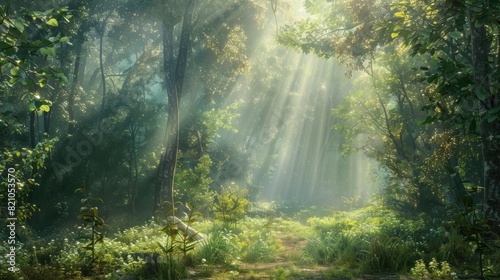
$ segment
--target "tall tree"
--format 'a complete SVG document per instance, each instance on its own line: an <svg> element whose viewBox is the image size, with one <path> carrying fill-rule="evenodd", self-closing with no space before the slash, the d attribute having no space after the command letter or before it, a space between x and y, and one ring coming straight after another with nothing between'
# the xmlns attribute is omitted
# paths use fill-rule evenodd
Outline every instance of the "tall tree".
<svg viewBox="0 0 500 280"><path fill-rule="evenodd" d="M182 29L181 31L177 57L174 57L175 44L174 27L179 23L171 19L176 17L171 14L167 14L162 21L163 51L163 67L165 78L165 84L167 92L167 112L168 116L165 136L164 149L161 156L155 183L154 196L154 206L156 210L163 201L167 200L172 203L171 207L174 207L174 183L178 152L179 142L179 102L183 86L192 27L192 18L196 0L189 0L185 8L182 18ZM171 13L175 12L170 5L172 1L165 0L164 3L167 10Z"/></svg>

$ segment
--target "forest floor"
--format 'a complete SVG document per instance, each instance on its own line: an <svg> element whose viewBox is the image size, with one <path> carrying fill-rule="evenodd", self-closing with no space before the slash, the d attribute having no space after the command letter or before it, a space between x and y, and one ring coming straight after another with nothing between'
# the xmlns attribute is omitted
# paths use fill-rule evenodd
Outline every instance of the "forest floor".
<svg viewBox="0 0 500 280"><path fill-rule="evenodd" d="M253 263L243 263L238 264L238 272L230 271L221 268L217 270L210 276L203 275L203 272L197 271L190 271L191 279L201 279L206 280L211 279L215 280L224 279L292 279L317 280L321 279L342 280L399 280L410 279L401 276L393 275L365 275L354 277L340 277L332 276L330 271L331 267L325 265L301 264L300 259L302 252L308 241L302 238L291 236L283 236L279 237L282 248L273 261L269 262Z"/></svg>

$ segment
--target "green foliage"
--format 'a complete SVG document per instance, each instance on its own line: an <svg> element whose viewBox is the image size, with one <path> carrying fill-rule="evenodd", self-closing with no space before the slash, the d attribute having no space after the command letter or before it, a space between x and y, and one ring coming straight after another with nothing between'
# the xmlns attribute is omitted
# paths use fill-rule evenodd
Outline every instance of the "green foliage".
<svg viewBox="0 0 500 280"><path fill-rule="evenodd" d="M165 213L166 217L166 225L160 229L167 235L166 242L158 244L165 258L165 262L156 267L155 275L158 277L164 277L167 279L177 279L187 276L187 266L192 260L192 255L190 254L194 249L199 240L197 238L197 233L192 234L189 230L195 222L195 218L201 216L201 213L194 211L190 205L186 203L185 207L189 210L185 214L185 223L186 227L183 231L179 226L180 221L175 217L170 215L176 211L173 209Z"/></svg>
<svg viewBox="0 0 500 280"><path fill-rule="evenodd" d="M463 248L461 242L468 242L473 245L469 252L473 252L473 257L477 263L477 270L482 280L492 270L486 267L486 255L495 256L495 252L500 248L498 244L498 236L491 230L487 220L482 217L477 202L476 204L468 194L461 198L463 201L463 207L458 209L451 224L452 229L450 237L450 243L447 254L454 258L468 256L467 250ZM459 232L463 239L458 236L456 236Z"/></svg>
<svg viewBox="0 0 500 280"><path fill-rule="evenodd" d="M202 211L208 212L213 204L215 193L210 187L210 185L213 181L210 177L210 169L212 165L212 161L208 155L203 155L198 161L197 165L193 168L186 168L182 169L176 173L176 182L177 184L176 193L178 201L184 201L189 204Z"/></svg>
<svg viewBox="0 0 500 280"><path fill-rule="evenodd" d="M384 40L378 35L376 22L386 16L386 2L382 1L334 1L310 0L304 2L304 6L310 16L291 25L286 25L279 34L278 40L281 44L292 47L305 53L313 53L320 57L324 58L337 57L339 61L347 65L352 69L362 70L367 68L363 63L371 58L377 47Z"/></svg>
<svg viewBox="0 0 500 280"><path fill-rule="evenodd" d="M303 261L324 264L336 264L348 269L360 271L367 273L406 272L418 257L432 250L439 250L444 236L439 230L434 235L434 230L429 231L428 226L424 221L423 216L418 219L414 218L403 218L394 211L388 210L376 205L372 205L347 212L340 211L336 212L330 217L308 219L308 223L315 229L317 237L310 239L304 250ZM437 249L430 244L438 243Z"/></svg>
<svg viewBox="0 0 500 280"><path fill-rule="evenodd" d="M380 273L385 272L402 271L406 271L410 264L415 258L416 254L415 250L410 246L412 245L398 237L391 237L382 234L374 237L372 240L368 241L368 247L363 262L364 269L368 271L372 271Z"/></svg>
<svg viewBox="0 0 500 280"><path fill-rule="evenodd" d="M242 260L249 263L264 262L270 262L274 260L277 249L273 243L275 242L272 237L270 233L265 233L264 235L258 236L252 240L248 246L244 250L244 254Z"/></svg>
<svg viewBox="0 0 500 280"><path fill-rule="evenodd" d="M83 193L85 197L81 201L81 206L79 216L82 220L83 224L83 228L88 227L89 234L83 238L89 241L89 243L84 245L82 248L91 254L89 262L89 266L93 269L95 264L99 257L96 253L96 244L104 244L104 236L102 232L102 228L104 227L105 223L103 218L99 216L98 211L98 207L91 205L96 202L102 202L102 199L91 196L85 189L81 188L76 190L75 193L78 192Z"/></svg>
<svg viewBox="0 0 500 280"><path fill-rule="evenodd" d="M275 268L272 275L271 274L272 279L281 280L292 279L300 277L300 273L298 271L297 267L293 266L281 267L282 266Z"/></svg>
<svg viewBox="0 0 500 280"><path fill-rule="evenodd" d="M225 224L232 224L236 226L237 221L244 217L250 204L247 198L248 194L248 190L239 187L232 182L229 186L222 188L221 192L217 195L215 204L213 208L217 219L221 220Z"/></svg>
<svg viewBox="0 0 500 280"><path fill-rule="evenodd" d="M450 280L455 279L456 273L453 273L449 264L445 261L439 262L433 258L431 262L430 261L428 267L422 259L417 260L414 267L411 270L411 274L419 279L441 279Z"/></svg>
<svg viewBox="0 0 500 280"><path fill-rule="evenodd" d="M203 113L203 124L206 128L207 138L209 143L214 141L216 137L220 136L220 132L223 130L230 131L235 133L238 132L235 126L234 122L239 118L240 114L236 111L241 105L243 101L239 101L232 104L223 109L214 109L207 111Z"/></svg>
<svg viewBox="0 0 500 280"><path fill-rule="evenodd" d="M453 264L458 264L462 263L467 260L472 258L473 251L471 247L469 242L456 228L452 228L448 233L447 231L446 240L447 242L441 245L439 251L442 259L445 259L449 261Z"/></svg>
<svg viewBox="0 0 500 280"><path fill-rule="evenodd" d="M72 16L67 8L51 9L44 11L33 11L26 8L19 11L12 11L10 8L10 1L5 5L0 5L0 12L2 32L0 32L0 68L7 70L7 79L0 80L0 90L4 91L19 83L26 87L37 86L41 88L47 84L49 80L57 80L61 86L68 81L61 71L52 67L40 68L34 67L30 63L31 56L55 56L57 46L70 44L67 37L63 37L53 30L58 27L59 21L68 22Z"/></svg>
<svg viewBox="0 0 500 280"><path fill-rule="evenodd" d="M236 235L229 230L225 229L218 229L214 228L212 232L207 239L202 242L199 248L196 253L197 258L201 260L202 263L213 264L228 264L233 260L234 256L237 251L236 239Z"/></svg>
<svg viewBox="0 0 500 280"><path fill-rule="evenodd" d="M310 239L304 251L303 261L307 262L312 261L319 264L341 264L351 268L356 268L361 257L361 253L366 250L366 244L363 239L358 236L341 234L343 233L325 232L327 233L322 234L317 238Z"/></svg>

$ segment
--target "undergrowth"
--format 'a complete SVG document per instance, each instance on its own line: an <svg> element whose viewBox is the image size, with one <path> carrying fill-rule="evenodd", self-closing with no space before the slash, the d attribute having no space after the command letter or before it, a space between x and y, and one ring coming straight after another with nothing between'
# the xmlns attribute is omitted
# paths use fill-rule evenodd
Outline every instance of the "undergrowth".
<svg viewBox="0 0 500 280"><path fill-rule="evenodd" d="M256 265L271 263L277 260L278 256L292 262L292 266L270 268L265 275L275 279L291 279L305 275L308 268L320 265L329 267L320 274L328 278L342 277L349 278L365 274L400 274L419 279L453 279L458 275L478 275L474 254L475 246L456 228L445 227L447 222L424 214L403 217L393 211L374 204L347 211L331 211L329 215L322 217L310 217L306 223L299 222L293 214L289 217L269 212L261 216L246 217L229 226L220 220L198 219L191 225L207 237L192 245L193 249L171 255L167 245L172 242L162 229L166 226L164 221L152 219L144 224L106 234L101 243L95 245L95 260L90 270L87 258L82 258L85 251L85 228L77 227L61 231L57 234L41 238L28 239L18 247L17 259L20 270L14 274L7 271L5 261L0 262L0 279L128 279L169 279L186 277L189 273L201 277L212 277L217 273L229 279L255 273L242 270L242 264ZM493 252L484 256L484 271L494 279L500 264L500 253ZM283 252L292 240L306 245L302 248L296 248L300 255L288 256Z"/></svg>

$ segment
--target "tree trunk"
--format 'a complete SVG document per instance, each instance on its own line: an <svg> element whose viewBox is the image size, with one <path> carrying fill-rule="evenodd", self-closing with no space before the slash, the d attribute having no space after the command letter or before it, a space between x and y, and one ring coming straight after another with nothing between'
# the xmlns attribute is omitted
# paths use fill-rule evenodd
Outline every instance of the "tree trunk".
<svg viewBox="0 0 500 280"><path fill-rule="evenodd" d="M72 75L72 84L69 92L67 105L68 119L69 126L68 127L68 134L72 134L74 127L75 123L74 108L74 103L77 87L79 85L82 55L83 45L85 41L85 35L84 37L85 27L81 26L78 31L77 35L74 41L76 45L75 50L75 58L74 67Z"/></svg>
<svg viewBox="0 0 500 280"><path fill-rule="evenodd" d="M174 34L173 36L174 25L165 18L162 23L163 35L163 54L165 81L167 93L167 111L168 117L164 144L165 148L162 153L155 183L154 196L154 210L156 211L165 200L171 203L169 211L174 209L174 183L179 142L179 100L181 95L187 59L187 55L189 48L192 19L195 1L190 0L187 5L184 15L178 54L176 63L174 57Z"/></svg>
<svg viewBox="0 0 500 280"><path fill-rule="evenodd" d="M99 45L99 61L101 77L102 89L102 95L101 111L100 113L102 118L104 111L105 105L106 89L106 85L104 69L103 60L103 39L105 28L105 22L104 22L100 30L99 34L100 38Z"/></svg>
<svg viewBox="0 0 500 280"><path fill-rule="evenodd" d="M497 118L491 121L485 116L481 121L484 163L484 179L485 201L485 218L488 220L491 227L495 232L500 233L500 147L499 143L500 129L500 120ZM493 94L490 88L489 74L490 70L488 57L489 45L485 24L477 25L474 19L472 10L468 10L468 18L470 29L470 33L472 53L472 60L476 90L486 97L484 101L480 102L480 112L488 113L491 110L500 106L500 99L498 94Z"/></svg>
<svg viewBox="0 0 500 280"><path fill-rule="evenodd" d="M36 139L35 126L35 122L36 114L35 110L29 112L29 124L30 140L30 144L31 148L35 148L36 144Z"/></svg>

